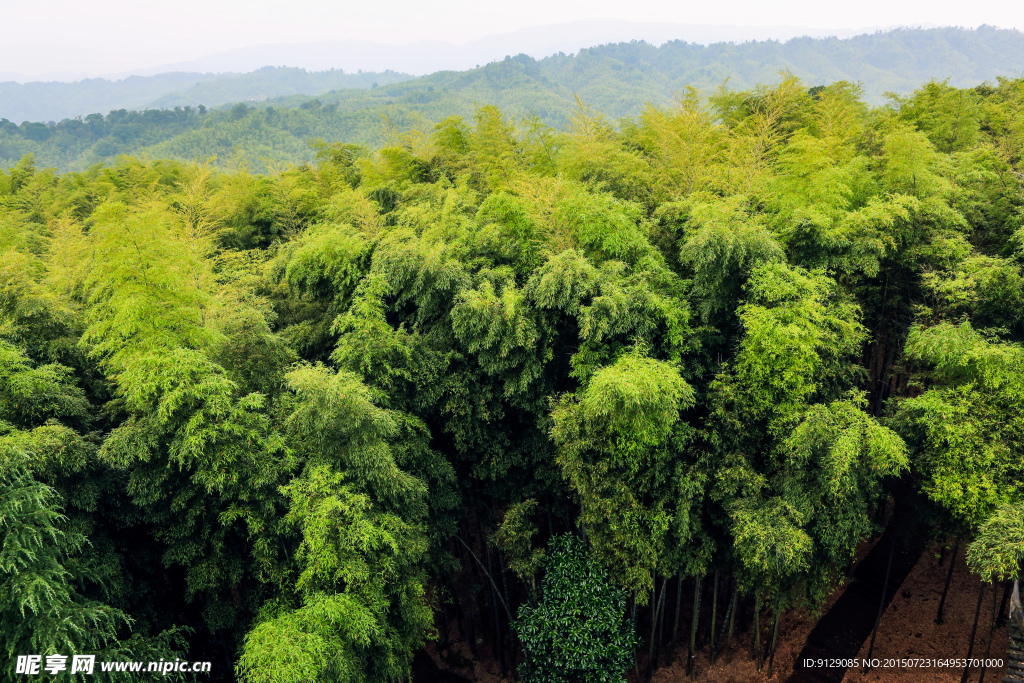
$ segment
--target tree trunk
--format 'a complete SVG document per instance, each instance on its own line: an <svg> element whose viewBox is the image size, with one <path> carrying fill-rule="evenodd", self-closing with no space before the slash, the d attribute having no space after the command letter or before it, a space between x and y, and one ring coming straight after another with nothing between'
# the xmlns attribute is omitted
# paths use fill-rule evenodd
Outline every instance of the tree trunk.
<svg viewBox="0 0 1024 683"><path fill-rule="evenodd" d="M771 680L773 670L774 658L776 650L781 612L781 592L776 598L773 632L770 649L767 677Z"/></svg>
<svg viewBox="0 0 1024 683"><path fill-rule="evenodd" d="M630 618L633 628L633 632L636 633L637 619L637 611L636 594L634 593L630 599ZM640 679L638 660L638 650L635 645L633 649L634 659L635 680L639 683Z"/></svg>
<svg viewBox="0 0 1024 683"><path fill-rule="evenodd" d="M677 642L679 621L681 608L681 602L683 578L681 574L677 576L677 588L676 603L672 635L672 641L673 643Z"/></svg>
<svg viewBox="0 0 1024 683"><path fill-rule="evenodd" d="M896 543L895 536L890 540L890 551L888 559L886 572L883 583L879 605L867 655L866 662L870 662L873 653L873 649L879 625L885 606L892 561ZM865 671L870 669L869 664L865 663Z"/></svg>
<svg viewBox="0 0 1024 683"><path fill-rule="evenodd" d="M714 641L715 645L711 649L710 658L711 664L715 664L724 640L728 624L730 620L732 612L732 603L726 604L726 612L723 619L720 630L715 637ZM727 578L723 583L723 590L728 592L729 579Z"/></svg>
<svg viewBox="0 0 1024 683"><path fill-rule="evenodd" d="M710 647L713 652L714 650L716 642L715 633L717 614L717 610L719 583L719 574L717 568L714 573L713 584L713 596L711 617L710 640Z"/></svg>
<svg viewBox="0 0 1024 683"><path fill-rule="evenodd" d="M503 677L505 673L505 664L503 654L502 637L498 604L499 599L496 587L492 579L491 584L491 593L495 624L495 653L500 665ZM484 549L487 559L487 566L488 572L493 578L493 573L491 557L489 550L485 544Z"/></svg>
<svg viewBox="0 0 1024 683"><path fill-rule="evenodd" d="M664 601L668 578L662 579L662 587L659 595L657 588L657 578L655 574L655 592L651 604L652 609L651 618L651 632L649 646L647 672L647 680L651 679L655 666L654 657L657 632L658 616Z"/></svg>
<svg viewBox="0 0 1024 683"><path fill-rule="evenodd" d="M694 603L688 651L687 670L687 675L694 676L694 670L696 647L696 638L699 621L700 607L703 576L699 575L695 579Z"/></svg>
<svg viewBox="0 0 1024 683"><path fill-rule="evenodd" d="M985 676L987 668L987 661L991 652L991 647L997 619L998 592L996 582L993 580L992 585L993 592L992 599L992 609L990 621L990 625L985 652L983 659L981 672L978 683L984 683Z"/></svg>
<svg viewBox="0 0 1024 683"><path fill-rule="evenodd" d="M752 657L756 662L756 668L759 673L761 670L761 642L760 623L761 601L761 594L760 590L755 590L755 605L753 621L752 648Z"/></svg>
<svg viewBox="0 0 1024 683"><path fill-rule="evenodd" d="M506 570L503 555L500 551L497 551L504 595L505 600L505 604L509 609L512 604L510 599L506 574ZM505 653L511 657L509 658L514 658L514 648L512 651ZM504 671L508 670L503 659L502 670ZM514 661L509 664L509 667L514 668ZM514 635L513 637L512 647L515 648ZM509 628L511 633L511 623L509 623Z"/></svg>
<svg viewBox="0 0 1024 683"><path fill-rule="evenodd" d="M669 577L665 576L663 580L663 590L658 611L658 622L655 655L656 661L660 661L660 656L662 652L662 648L664 643L664 628L665 614L667 610L665 607L665 600L668 592L669 582Z"/></svg>
<svg viewBox="0 0 1024 683"><path fill-rule="evenodd" d="M458 586L453 579L451 585L455 601L459 630L459 637L468 641L471 654L474 659L478 659L478 654L476 648L476 621L473 613L468 610L463 608L463 601L458 591ZM464 558L464 552L460 545L456 545L455 548L460 565L464 566L463 563L468 564L468 558ZM476 606L475 601L470 601L470 605Z"/></svg>
<svg viewBox="0 0 1024 683"><path fill-rule="evenodd" d="M997 627L1001 627L1005 625L1007 620L1007 606L1012 590L1013 581L1006 581L1002 598L998 610Z"/></svg>
<svg viewBox="0 0 1024 683"><path fill-rule="evenodd" d="M971 633L969 646L966 658L966 664L961 679L961 683L966 683L969 676L970 668L970 659L972 655L974 646L978 623L984 595L985 585L983 581L980 586L977 604Z"/></svg>
<svg viewBox="0 0 1024 683"><path fill-rule="evenodd" d="M944 623L943 615L943 611L952 576L956 563L957 555L959 548L959 544L957 541L954 545L950 559L950 563L945 583L938 607L937 615L934 622L940 625Z"/></svg>
<svg viewBox="0 0 1024 683"><path fill-rule="evenodd" d="M738 583L733 587L733 594L731 603L727 638L726 643L726 658L725 663L729 665L731 658L735 621L738 604L739 586Z"/></svg>

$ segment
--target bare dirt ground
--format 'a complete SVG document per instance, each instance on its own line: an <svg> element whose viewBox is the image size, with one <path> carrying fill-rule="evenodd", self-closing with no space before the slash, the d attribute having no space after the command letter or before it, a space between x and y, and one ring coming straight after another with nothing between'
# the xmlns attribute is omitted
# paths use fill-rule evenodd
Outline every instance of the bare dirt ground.
<svg viewBox="0 0 1024 683"><path fill-rule="evenodd" d="M944 610L944 624L933 623L949 563L938 566L938 546L923 554L882 616L871 659L934 658L966 658L980 582L967 568L962 551L958 557ZM783 617L780 627L780 639L772 678L757 672L754 664L746 659L750 640L743 636L732 664L711 666L706 656L698 658L696 680L712 683L766 683L770 681L785 681L793 671L793 665L817 619L805 612L793 611ZM843 681L851 683L959 683L963 671L961 667L921 669L917 668L879 667L865 673L860 669L849 669ZM983 658L986 649L992 605L992 590L989 586L985 594L972 657ZM681 683L687 680L682 661L675 666L658 670L652 679L656 683ZM1005 660L1008 638L1007 628L1003 626L993 633L990 657ZM987 670L985 681L998 683L1004 674L1004 668ZM865 642L858 655L861 660L867 659L869 642ZM980 669L972 669L968 681L979 681ZM840 588L832 596L826 609L842 594ZM858 554L862 558L869 546L865 545ZM997 602L1002 596L1002 586L997 589Z"/></svg>

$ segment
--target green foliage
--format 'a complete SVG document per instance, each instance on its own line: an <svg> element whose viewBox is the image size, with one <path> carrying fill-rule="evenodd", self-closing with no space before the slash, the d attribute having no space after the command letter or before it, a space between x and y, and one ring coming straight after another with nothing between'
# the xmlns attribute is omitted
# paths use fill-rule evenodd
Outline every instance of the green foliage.
<svg viewBox="0 0 1024 683"><path fill-rule="evenodd" d="M244 680L266 682L303 681L382 681L408 675L412 651L420 645L433 617L424 600L425 576L417 565L427 547L420 531L393 514L375 512L369 496L352 492L340 473L332 473L327 466L317 466L281 490L292 501L288 519L301 528L303 539L296 557L302 569L295 586L302 603L297 609L278 608L247 635L237 670Z"/></svg>
<svg viewBox="0 0 1024 683"><path fill-rule="evenodd" d="M0 620L4 654L10 661L20 654L45 652L84 653L102 649L115 640L118 628L128 620L122 612L83 596L76 585L88 578L87 564L82 564L81 557L86 550L87 540L82 534L64 528L65 519L59 512L57 494L53 489L35 479L28 468L26 455L7 447L0 463L0 522L4 537L0 558Z"/></svg>
<svg viewBox="0 0 1024 683"><path fill-rule="evenodd" d="M857 544L873 530L868 511L880 495L882 478L900 474L907 466L906 448L900 437L865 414L866 401L862 392L840 393L857 378L849 363L865 336L856 305L835 296L836 283L820 273L769 263L756 269L748 285L748 300L736 310L745 329L733 365L712 382L712 440L723 453L715 494L728 512L733 548L742 566L741 583L752 588L771 592L795 590L814 605L823 598L837 571L852 560Z"/></svg>
<svg viewBox="0 0 1024 683"><path fill-rule="evenodd" d="M1003 504L985 521L968 550L967 561L973 572L990 581L999 581L1019 577L1024 566L1024 508L1019 504Z"/></svg>
<svg viewBox="0 0 1024 683"><path fill-rule="evenodd" d="M956 325L943 323L929 328L913 328L907 342L908 356L931 366L937 386L917 397L901 402L901 417L915 451L917 466L923 477L922 489L963 528L972 529L994 514L998 507L1019 499L1023 472L1020 458L1022 433L1018 410L1024 393L1020 384L1022 351L1019 345L986 338L967 323Z"/></svg>
<svg viewBox="0 0 1024 683"><path fill-rule="evenodd" d="M552 538L542 583L542 597L537 605L522 605L515 627L526 656L520 672L527 683L580 683L584 681L615 682L625 681L625 671L631 661L635 638L625 617L625 594L609 582L606 571L589 556L583 543L571 536Z"/></svg>
<svg viewBox="0 0 1024 683"><path fill-rule="evenodd" d="M542 565L546 556L546 551L542 548L533 548L533 538L539 531L529 518L536 512L537 501L530 499L510 506L505 514L501 524L491 540L497 547L501 548L508 558L509 568L530 586L532 594L536 591L535 575Z"/></svg>
<svg viewBox="0 0 1024 683"><path fill-rule="evenodd" d="M357 146L316 125L348 114L320 103L293 110L233 107L191 131L208 159L210 137L307 124L309 162L255 176L240 158L225 166L131 159L62 176L29 155L0 177L0 514L5 541L0 558L0 612L6 649L46 647L233 662L233 674L251 681L381 681L408 678L413 657L456 599L488 653L493 624L480 624L481 586L515 614L530 676L539 680L621 680L635 638L623 617L624 595L640 610L669 579L728 574L763 604L821 606L864 540L880 531L877 510L888 495L924 494L935 530L971 541L970 566L986 578L1019 575L1024 321L1020 253L1024 204L1024 87L1018 79L966 91L941 83L872 110L848 81L809 89L790 73L776 85L704 95L689 89L665 110L653 103L617 126L580 99L565 131L515 109L457 108L437 89L437 125L395 106L380 147ZM582 64L557 55L541 65L520 56L467 75L466 88L536 84L542 69ZM636 45L585 51L578 59L621 64L622 98L652 61L692 48Z"/></svg>
<svg viewBox="0 0 1024 683"><path fill-rule="evenodd" d="M677 480L686 476L680 461L674 461L675 450L685 443L685 436L675 428L682 410L694 403L693 390L670 364L630 353L595 373L579 396L566 396L554 406L552 435L559 448L557 461L582 507L580 521L594 544L595 552L626 586L644 594L653 589L653 571L661 565L674 506L685 506L689 501L677 498Z"/></svg>

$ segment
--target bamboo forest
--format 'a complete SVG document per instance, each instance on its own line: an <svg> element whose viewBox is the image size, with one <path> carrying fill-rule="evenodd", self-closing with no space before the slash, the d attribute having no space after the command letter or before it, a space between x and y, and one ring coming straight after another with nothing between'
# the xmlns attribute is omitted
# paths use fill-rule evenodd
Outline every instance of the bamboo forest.
<svg viewBox="0 0 1024 683"><path fill-rule="evenodd" d="M1019 580L1024 564L1024 78L1002 78L968 89L936 81L872 107L854 83L808 84L791 75L751 89L682 90L672 102L617 121L581 100L562 128L481 103L473 115L396 123L382 116L380 146L314 138L309 162L264 169L243 154L184 162L139 155L73 172L46 168L29 154L0 175L0 635L8 680L185 680L258 683L769 681L885 680L908 657L943 658L942 670L963 681L1024 679ZM209 662L202 673L128 673L99 662ZM895 645L894 607L915 616L906 637L935 632L936 651ZM18 656L69 657L34 678L12 674ZM70 656L95 655L96 670L72 669Z"/></svg>

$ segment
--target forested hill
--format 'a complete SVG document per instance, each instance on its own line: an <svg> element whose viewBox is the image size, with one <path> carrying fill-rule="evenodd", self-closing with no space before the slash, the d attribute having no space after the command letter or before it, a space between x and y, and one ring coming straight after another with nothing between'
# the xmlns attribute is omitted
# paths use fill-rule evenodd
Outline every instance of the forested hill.
<svg viewBox="0 0 1024 683"><path fill-rule="evenodd" d="M906 94L928 79L948 79L956 86L972 86L1000 75L1013 76L1024 70L1024 34L984 26L976 30L948 28L887 31L844 39L795 38L786 42L766 41L704 45L673 41L659 47L640 42L606 45L581 50L578 55L548 57L525 72L534 82L504 82L504 72L494 65L459 73L443 72L416 80L412 88L440 87L495 103L494 93L506 93L502 99L521 102L517 88L527 86L563 102L569 93L578 91L613 116L629 115L643 101L663 102L681 87L716 88L726 77L738 88L778 81L778 71L788 69L808 82L827 83L843 80L863 83L867 102L879 103L887 91ZM99 78L72 83L0 83L0 117L15 121L52 121L121 109L169 108L176 106L217 106L297 94L316 96L335 90L358 90L410 80L412 76L391 71L380 73L346 73L340 69L312 72L303 69L267 66L249 74L171 73L113 81Z"/></svg>
<svg viewBox="0 0 1024 683"><path fill-rule="evenodd" d="M390 71L379 73L348 73L339 69L311 73L303 69L268 66L250 73L193 73L175 72L149 76L133 76L120 80L96 78L70 83L54 82L0 83L0 117L15 121L54 121L123 109L140 110L202 105L212 107L244 101L258 101L295 94L316 94L338 89L361 89L410 79L414 76Z"/></svg>
<svg viewBox="0 0 1024 683"><path fill-rule="evenodd" d="M541 123L565 129L576 106L574 96L613 119L638 116L647 104L665 106L689 85L709 94L724 84L736 92L779 81L786 70L809 86L845 81L862 84L866 103L881 104L886 92L906 94L931 79L947 80L951 86L970 87L1024 71L1024 33L985 27L974 30L949 28L882 32L848 39L801 39L704 46L676 41L657 47L641 42L610 44L538 60L522 55L463 72L444 72L390 84L378 73L368 89L348 87L317 95L299 95L238 104L211 112L201 105L225 100L228 86L235 100L257 99L259 79L206 80L181 94L160 99L164 105L192 105L174 109L124 110L54 123L16 123L0 118L0 164L9 166L31 152L40 165L75 171L125 154L185 160L217 156L222 162L243 152L257 169L281 163L310 161L314 155L307 142L314 137L379 147L387 132L381 115L400 126L417 125L425 129L451 115L471 118L480 104L492 104L521 120L534 114ZM300 69L261 70L266 82L290 72L310 88L324 80ZM337 73L337 78L369 78ZM391 73L392 82L403 76Z"/></svg>

